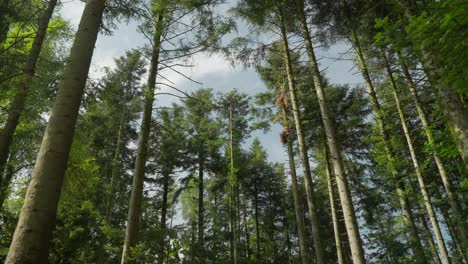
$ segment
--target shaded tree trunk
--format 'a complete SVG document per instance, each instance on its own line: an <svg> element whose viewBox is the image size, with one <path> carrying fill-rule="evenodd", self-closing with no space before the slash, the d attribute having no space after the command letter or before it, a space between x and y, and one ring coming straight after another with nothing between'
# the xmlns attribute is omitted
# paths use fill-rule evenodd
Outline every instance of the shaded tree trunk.
<svg viewBox="0 0 468 264"><path fill-rule="evenodd" d="M349 189L349 185L345 171L339 145L337 138L336 128L327 105L325 92L322 83L321 73L318 67L312 42L310 32L308 26L304 9L304 0L297 0L299 17L303 36L312 73L315 88L326 135L331 158L332 158L335 174L347 232L354 264L358 264L366 262L358 225L354 208L352 202L351 194ZM320 262L318 263L324 263L324 260Z"/></svg>
<svg viewBox="0 0 468 264"><path fill-rule="evenodd" d="M294 154L293 144L290 137L289 132L290 131L289 126L288 115L286 106L283 103L281 107L283 119L283 125L288 134L287 135L287 143L288 156L291 178L291 184L293 195L295 213L298 235L300 255L301 255L301 260L303 264L307 264L310 263L310 259L307 247L306 235L306 231L304 219L304 207L301 193L298 184L296 170L296 166ZM287 94L282 85L282 94Z"/></svg>
<svg viewBox="0 0 468 264"><path fill-rule="evenodd" d="M154 98L155 87L159 60L161 37L163 29L164 11L164 0L163 2L156 19L155 32L153 38L153 46L149 74L145 92L144 107L140 133L139 138L132 187L125 238L122 255L121 264L125 264L132 263L131 254L130 250L137 240L137 236L139 231L139 223L141 215L141 206L143 195L145 169L150 129Z"/></svg>
<svg viewBox="0 0 468 264"><path fill-rule="evenodd" d="M391 83L392 91L398 112L409 150L413 165L416 174L423 199L437 242L438 248L441 254L443 264L449 264L450 260L448 252L446 248L443 236L441 231L439 225L424 179L419 162L417 158L416 152L413 145L413 141L411 137L406 118L398 95L396 83L393 77L393 73L391 69L385 54L383 53L385 64Z"/></svg>
<svg viewBox="0 0 468 264"><path fill-rule="evenodd" d="M202 150L201 150L199 154L199 167L198 186L199 190L198 205L198 247L199 261L204 261L204 255L205 257L204 250L204 204L203 200L204 196L204 181L203 177L204 171L204 154Z"/></svg>
<svg viewBox="0 0 468 264"><path fill-rule="evenodd" d="M464 238L466 233L464 229L463 216L462 211L458 202L455 194L453 191L453 187L448 176L446 169L438 152L435 147L436 141L431 129L429 121L426 115L415 85L413 81L406 62L402 55L400 53L398 54L402 71L407 82L408 87L412 95L420 118L430 147L443 184L446 193L452 210L455 216L456 220L458 224L460 236Z"/></svg>
<svg viewBox="0 0 468 264"><path fill-rule="evenodd" d="M170 174L166 172L163 176L163 196L161 212L161 218L160 227L163 233L160 243L160 251L158 257L158 262L159 264L163 264L164 262L165 257L166 237L166 230L167 208L168 202L169 188L169 184Z"/></svg>
<svg viewBox="0 0 468 264"><path fill-rule="evenodd" d="M237 228L236 219L237 219L236 214L236 208L237 210L236 201L236 192L237 178L235 173L234 160L234 140L233 135L234 131L233 124L233 113L232 104L230 104L229 114L229 118L230 148L230 192L231 190L230 197L231 202L230 211L230 218L232 241L232 259L234 264L238 264L238 243L237 236L238 238L237 232L238 232Z"/></svg>
<svg viewBox="0 0 468 264"><path fill-rule="evenodd" d="M284 19L280 14L281 29L281 33L283 52L284 62L286 69L290 96L297 137L302 164L304 176L305 187L312 231L312 235L314 243L315 252L317 263L321 264L325 263L325 253L321 236L318 218L318 210L316 204L314 190L314 184L312 179L307 148L303 137L298 102L296 96L295 86L289 48L285 26Z"/></svg>
<svg viewBox="0 0 468 264"><path fill-rule="evenodd" d="M50 0L39 21L37 32L27 58L17 89L16 93L9 107L5 125L0 132L0 171L4 170L8 157L9 152L13 139L14 134L19 123L21 113L22 113L25 107L27 95L35 74L36 67L47 32L49 21L50 21L58 0ZM0 189L4 183L0 182Z"/></svg>
<svg viewBox="0 0 468 264"><path fill-rule="evenodd" d="M119 161L121 154L123 146L124 129L125 125L126 115L126 109L124 109L121 118L118 131L117 138L116 146L114 152L114 156L112 162L112 166L111 179L108 196L107 200L106 211L106 220L108 224L112 217L112 213L114 205L113 202L116 188L116 184L120 171Z"/></svg>
<svg viewBox="0 0 468 264"><path fill-rule="evenodd" d="M71 51L68 63L65 68L63 81L59 87L35 166L11 245L5 263L9 264L18 263L47 263L49 245L49 241L54 224L62 185L74 133L75 126L84 89L98 33L105 4L105 0L89 0L86 4Z"/></svg>
<svg viewBox="0 0 468 264"><path fill-rule="evenodd" d="M3 209L3 205L8 197L9 195L10 184L15 173L15 169L12 163L11 163L13 155L15 154L11 153L10 154L9 160L6 166L6 168L0 176L4 184L0 187L0 213Z"/></svg>
<svg viewBox="0 0 468 264"><path fill-rule="evenodd" d="M383 111L378 100L367 66L367 64L363 54L359 40L354 31L351 31L351 37L352 43L356 52L361 73L365 81L369 99L372 105L376 120L379 128L380 136L384 144L385 154L387 158L390 171L398 197L404 218L409 231L409 239L410 245L418 263L427 263L426 258L414 219L409 200L406 193L406 190L403 176L398 173L395 167L395 154L391 147L389 133L385 128Z"/></svg>
<svg viewBox="0 0 468 264"><path fill-rule="evenodd" d="M255 222L256 242L256 261L260 261L261 257L260 244L261 237L260 239L259 220L259 214L258 195L258 189L257 182L255 179L254 184L254 202L255 218Z"/></svg>

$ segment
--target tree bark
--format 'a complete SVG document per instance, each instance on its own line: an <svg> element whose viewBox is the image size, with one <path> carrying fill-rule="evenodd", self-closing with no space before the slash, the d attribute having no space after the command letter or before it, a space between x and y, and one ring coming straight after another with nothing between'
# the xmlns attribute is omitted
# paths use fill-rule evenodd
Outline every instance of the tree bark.
<svg viewBox="0 0 468 264"><path fill-rule="evenodd" d="M298 234L299 246L302 264L306 264L310 263L310 259L307 247L306 235L306 231L304 219L304 207L298 184L296 170L296 166L294 154L293 144L290 138L287 138L287 144L288 156L291 178L291 183L294 203L296 222L298 230ZM282 105L283 125L288 132L290 130L289 127L288 115L286 107L283 103ZM282 87L282 93L286 94L286 91L284 91L284 87Z"/></svg>
<svg viewBox="0 0 468 264"><path fill-rule="evenodd" d="M107 199L106 212L106 220L108 224L112 217L112 213L114 205L113 203L115 192L115 187L120 170L119 161L121 155L123 144L124 129L125 125L126 115L126 109L124 109L121 118L118 131L117 138L116 146L114 152L114 156L112 161L112 165L111 180Z"/></svg>
<svg viewBox="0 0 468 264"><path fill-rule="evenodd" d="M164 2L163 0L161 9L157 15L157 19L155 27L155 32L153 38L153 47L149 73L146 90L145 89L144 110L138 144L136 161L129 207L128 217L122 256L121 264L128 264L133 262L130 249L136 243L139 230L139 222L141 215L141 206L143 195L144 179L148 145L150 130L156 80L158 68L160 51L161 37L163 29L164 11Z"/></svg>
<svg viewBox="0 0 468 264"><path fill-rule="evenodd" d="M330 164L329 159L330 159L328 150L326 145L324 146L325 150L325 164L327 184L330 204L333 226L335 242L336 247L337 257L338 264L344 264L343 250L342 250L338 219L337 212L335 205L335 194L333 181L331 173Z"/></svg>
<svg viewBox="0 0 468 264"><path fill-rule="evenodd" d="M423 41L418 41L416 44L414 40L413 43L418 50L419 57L428 77L430 84L436 89L437 93L438 103L450 128L455 142L466 167L468 168L468 110L461 99L459 94L452 90L451 85L443 80L444 73L443 68L434 61L434 57L430 47ZM395 1L393 2L402 8L404 17L410 22L412 19L412 10L406 1Z"/></svg>
<svg viewBox="0 0 468 264"><path fill-rule="evenodd" d="M229 122L230 144L230 188L231 192L230 197L231 201L230 211L231 209L230 218L232 241L232 257L234 264L238 264L238 246L237 235L238 229L237 231L236 217L237 219L236 212L237 208L236 203L236 191L237 179L234 164L234 140L233 136L234 132L233 123L233 115L232 102L229 108Z"/></svg>
<svg viewBox="0 0 468 264"><path fill-rule="evenodd" d="M461 208L453 191L453 187L451 183L444 165L440 156L438 152L435 147L436 141L431 129L429 121L426 115L415 85L413 81L406 62L402 55L398 53L401 68L406 80L409 89L412 95L420 118L430 147L446 193L448 198L449 203L453 212L454 213L459 230L460 235L463 239L465 236L465 230L463 220L463 216Z"/></svg>
<svg viewBox="0 0 468 264"><path fill-rule="evenodd" d="M325 253L322 240L320 233L320 228L318 218L318 212L315 199L314 188L314 184L312 179L307 149L303 136L298 103L296 96L295 86L288 42L283 18L280 14L281 26L281 34L283 51L284 63L286 67L287 76L291 102L295 124L296 132L302 164L304 176L305 188L307 196L307 202L309 210L310 219L312 230L312 234L317 262L317 263L321 264L325 263Z"/></svg>
<svg viewBox="0 0 468 264"><path fill-rule="evenodd" d="M38 264L47 263L50 236L54 225L61 189L73 138L75 125L79 112L79 108L88 74L106 0L89 0L86 4L71 51L69 61L65 69L64 78L58 90L36 163L14 235L5 263L10 264L26 264L31 263Z"/></svg>
<svg viewBox="0 0 468 264"><path fill-rule="evenodd" d="M411 137L404 112L398 95L396 83L393 77L393 73L391 69L385 54L382 54L385 64L391 83L392 91L400 119L407 143L414 168L427 212L430 219L437 243L441 256L442 262L445 264L449 264L450 260L448 252L445 245L444 239L442 235L436 215L434 210L432 204L424 179L417 157L416 152L413 145L413 141Z"/></svg>
<svg viewBox="0 0 468 264"><path fill-rule="evenodd" d="M260 261L261 257L260 244L261 237L260 239L259 220L259 215L258 196L258 191L257 182L255 179L254 184L254 200L255 218L255 222L256 242L256 261Z"/></svg>
<svg viewBox="0 0 468 264"><path fill-rule="evenodd" d="M409 240L411 248L415 256L416 261L422 264L427 263L425 254L421 242L411 209L411 205L406 193L406 190L403 176L398 173L395 167L395 154L390 145L389 132L385 129L384 120L384 115L379 102L373 85L361 47L359 40L354 31L351 31L351 37L352 43L355 49L361 73L365 81L369 99L373 107L377 124L379 128L380 136L384 144L385 154L387 158L390 171L395 189L398 196L402 212L407 226L409 230Z"/></svg>
<svg viewBox="0 0 468 264"><path fill-rule="evenodd" d="M19 123L21 113L22 113L25 107L27 95L35 74L36 67L47 32L49 22L51 18L58 0L50 0L39 21L37 32L27 58L26 64L24 65L23 72L20 78L16 93L9 108L6 123L0 133L0 171L4 170L8 157L14 134Z"/></svg>
<svg viewBox="0 0 468 264"><path fill-rule="evenodd" d="M200 150L199 159L199 169L198 186L199 190L198 205L198 248L199 260L201 264L202 259L204 263L204 255L205 257L204 250L204 204L203 200L204 196L204 181L203 177L204 171L204 155L203 150Z"/></svg>
<svg viewBox="0 0 468 264"><path fill-rule="evenodd" d="M163 233L163 235L160 242L160 251L158 257L158 262L159 264L163 264L164 262L165 257L166 235L166 229L167 207L168 203L169 185L170 174L166 172L163 176L163 196L161 212L161 218L160 227Z"/></svg>
<svg viewBox="0 0 468 264"><path fill-rule="evenodd" d="M0 177L2 178L3 186L0 187L0 213L3 209L3 205L6 199L8 198L9 194L9 189L11 181L15 173L15 169L12 163L11 163L13 155L11 152L10 155L9 160L6 166L6 168Z"/></svg>
<svg viewBox="0 0 468 264"><path fill-rule="evenodd" d="M351 194L349 189L349 185L345 171L339 145L337 138L336 128L327 105L325 92L322 83L322 79L315 55L310 32L308 27L305 13L303 0L297 0L299 17L303 36L312 73L318 101L327 139L330 155L332 159L343 212L353 260L354 264L358 264L366 262L358 225L354 208L352 202Z"/></svg>

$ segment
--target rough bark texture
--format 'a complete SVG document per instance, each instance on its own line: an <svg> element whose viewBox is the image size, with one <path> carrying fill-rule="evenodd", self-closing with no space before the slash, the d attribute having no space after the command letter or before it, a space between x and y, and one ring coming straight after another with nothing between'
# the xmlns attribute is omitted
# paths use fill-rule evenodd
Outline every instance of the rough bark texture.
<svg viewBox="0 0 468 264"><path fill-rule="evenodd" d="M390 137L388 132L385 128L384 121L384 115L379 102L374 88L360 44L359 40L353 31L351 37L357 56L361 73L365 81L369 99L372 105L381 138L383 142L386 156L388 161L389 168L395 187L396 192L398 196L401 208L409 233L409 242L417 262L422 264L427 263L426 258L414 219L409 200L407 196L403 175L400 175L397 171L394 164L395 160L395 156L390 144Z"/></svg>
<svg viewBox="0 0 468 264"><path fill-rule="evenodd" d="M23 69L23 73L20 77L20 81L15 95L8 110L8 116L4 127L0 132L0 171L4 170L9 154L9 150L13 140L13 136L18 125L19 124L20 116L24 109L25 108L26 98L35 74L36 67L47 31L49 22L51 18L58 0L50 0L39 21L37 32ZM0 189L2 184L0 181Z"/></svg>
<svg viewBox="0 0 468 264"><path fill-rule="evenodd" d="M296 95L295 86L288 42L284 24L284 20L281 16L281 34L283 51L284 61L286 68L289 90L296 132L304 176L305 187L309 212L316 258L319 264L325 263L325 253L323 246L318 218L318 212L315 199L314 186L312 178L306 144L302 132L302 127L297 97Z"/></svg>
<svg viewBox="0 0 468 264"><path fill-rule="evenodd" d="M330 164L329 159L330 159L328 150L326 145L325 148L325 164L327 184L332 218L334 234L336 248L338 264L345 264L344 260L340 234L339 227L337 211L335 204L335 194L333 181L331 173Z"/></svg>
<svg viewBox="0 0 468 264"><path fill-rule="evenodd" d="M137 150L137 154L133 179L129 208L127 224L122 256L121 264L127 264L132 262L130 249L136 242L139 229L139 222L141 215L141 207L143 192L144 181L148 144L153 106L156 80L159 60L160 46L163 25L164 11L163 9L157 16L156 29L153 38L153 47L149 74L145 94L143 115Z"/></svg>
<svg viewBox="0 0 468 264"><path fill-rule="evenodd" d="M416 174L423 199L433 230L441 256L441 259L444 264L449 264L450 260L448 252L445 245L444 239L442 235L436 215L431 202L430 196L427 189L419 162L414 148L413 143L407 123L405 115L398 95L396 83L393 77L393 74L385 54L382 55L385 61L386 67L391 83L392 91L402 126L409 150L413 165Z"/></svg>
<svg viewBox="0 0 468 264"><path fill-rule="evenodd" d="M464 227L462 210L453 191L453 187L451 183L444 165L440 156L438 152L435 147L436 142L430 126L431 125L426 115L414 82L413 81L406 62L404 58L399 54L400 63L402 70L404 76L407 82L408 87L413 97L417 110L419 116L423 125L423 128L432 151L433 157L439 172L440 176L452 210L455 216L457 222L460 235L463 239L465 236L465 229Z"/></svg>
<svg viewBox="0 0 468 264"><path fill-rule="evenodd" d="M287 144L289 165L291 177L291 184L293 195L295 214L298 231L299 246L302 264L306 264L310 263L310 259L307 247L306 235L306 231L304 219L304 207L301 194L299 188L297 179L295 158L293 146L292 142L288 137ZM288 114L285 105L282 105L283 125L288 132L289 130ZM284 88L283 88L282 92L285 93Z"/></svg>
<svg viewBox="0 0 468 264"><path fill-rule="evenodd" d="M64 78L59 88L36 162L32 176L11 245L5 263L12 264L38 264L47 263L49 242L56 215L61 189L74 133L75 126L84 89L105 4L105 0L89 0L86 4L71 51L69 61L65 69Z"/></svg>
<svg viewBox="0 0 468 264"><path fill-rule="evenodd" d="M366 262L358 225L352 201L349 185L345 171L337 136L335 125L331 117L326 100L326 96L322 85L321 76L317 63L309 29L307 23L303 4L305 3L301 0L298 0L299 4L299 16L301 23L302 32L312 72L315 88L326 135L334 170L343 212L353 260L354 264L358 264Z"/></svg>

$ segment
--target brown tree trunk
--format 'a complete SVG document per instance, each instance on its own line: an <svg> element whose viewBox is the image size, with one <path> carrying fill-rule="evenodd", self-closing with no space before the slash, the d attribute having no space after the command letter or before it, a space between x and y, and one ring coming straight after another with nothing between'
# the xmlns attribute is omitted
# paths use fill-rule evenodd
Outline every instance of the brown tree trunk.
<svg viewBox="0 0 468 264"><path fill-rule="evenodd" d="M157 15L157 19L155 27L155 32L153 38L153 47L147 86L145 92L144 109L139 138L132 187L125 238L122 255L121 264L127 264L132 263L131 252L131 248L136 243L139 230L139 222L141 215L141 206L143 195L145 168L150 130L154 98L154 94L157 74L159 59L161 37L163 29L164 11L164 0Z"/></svg>
<svg viewBox="0 0 468 264"><path fill-rule="evenodd" d="M259 262L261 258L260 244L261 238L260 238L259 219L259 214L258 197L258 193L257 182L255 179L254 186L254 202L255 218L255 222L256 242L256 252L255 257L256 255L256 261Z"/></svg>
<svg viewBox="0 0 468 264"><path fill-rule="evenodd" d="M441 253L442 261L445 264L449 264L450 260L448 252L445 245L444 239L442 235L436 215L429 195L419 163L413 144L413 140L412 140L403 109L398 95L396 83L393 77L393 73L391 69L385 54L383 54L387 71L391 82L392 91L400 119L407 143L411 157L414 169L416 174L423 199L436 239L440 253Z"/></svg>
<svg viewBox="0 0 468 264"><path fill-rule="evenodd" d="M12 143L14 134L19 123L21 113L22 113L25 107L27 95L35 74L36 67L47 31L49 22L51 18L58 0L50 0L39 21L37 32L27 58L26 64L24 65L23 72L20 78L16 93L8 110L7 119L4 127L0 132L0 171L4 170L8 158L10 147ZM2 188L3 183L0 181L0 188Z"/></svg>
<svg viewBox="0 0 468 264"><path fill-rule="evenodd" d="M402 212L407 226L409 230L409 240L411 248L415 256L416 261L422 264L427 263L425 255L414 219L409 200L407 196L404 180L404 177L398 173L395 167L395 156L390 144L390 137L388 132L385 128L384 121L384 115L377 97L367 66L361 47L359 40L354 31L351 31L351 37L352 43L356 51L357 57L359 64L360 70L365 81L369 99L373 107L377 124L379 128L380 136L383 142L385 150L385 154L387 157L389 167L395 189L398 196Z"/></svg>
<svg viewBox="0 0 468 264"><path fill-rule="evenodd" d="M315 199L314 184L312 179L307 148L303 137L301 120L298 103L296 96L295 86L288 42L283 18L280 14L281 26L281 33L283 52L284 62L286 69L291 102L295 124L296 132L304 176L305 187L312 231L312 235L314 243L315 252L317 263L321 264L325 263L325 253L322 240L320 233L320 228L318 218L318 212Z"/></svg>
<svg viewBox="0 0 468 264"><path fill-rule="evenodd" d="M339 145L337 138L336 128L327 105L325 92L322 83L322 79L320 71L318 67L312 42L311 37L306 18L304 8L304 0L297 0L299 17L303 36L312 73L318 101L327 139L330 155L332 159L341 203L345 221L345 224L349 240L354 264L358 264L366 262L358 225L354 208L352 202L351 194L349 189L349 185L345 171Z"/></svg>
<svg viewBox="0 0 468 264"><path fill-rule="evenodd" d="M89 0L86 4L71 51L67 66L65 67L64 78L58 90L56 97L35 166L11 245L5 263L10 264L22 264L33 263L38 264L47 263L50 236L54 225L61 189L71 146L73 140L74 130L85 85L105 4L105 0Z"/></svg>

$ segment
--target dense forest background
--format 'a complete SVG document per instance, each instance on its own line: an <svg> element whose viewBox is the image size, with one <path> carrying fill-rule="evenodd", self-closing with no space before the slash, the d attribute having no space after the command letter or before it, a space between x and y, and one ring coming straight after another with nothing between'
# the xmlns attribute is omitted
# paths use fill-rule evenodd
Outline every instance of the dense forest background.
<svg viewBox="0 0 468 264"><path fill-rule="evenodd" d="M46 263L341 263L468 263L467 218L468 164L468 1L461 0L350 0L328 1L306 0L87 0L82 9L57 0L3 0L0 4L0 262L9 264ZM227 69L222 76L214 76L207 86L199 77L218 66ZM102 61L112 46L130 48L110 61ZM61 15L79 12L81 16L77 27ZM255 72L256 78L249 79L241 71ZM98 36L108 41L95 49Z"/></svg>

